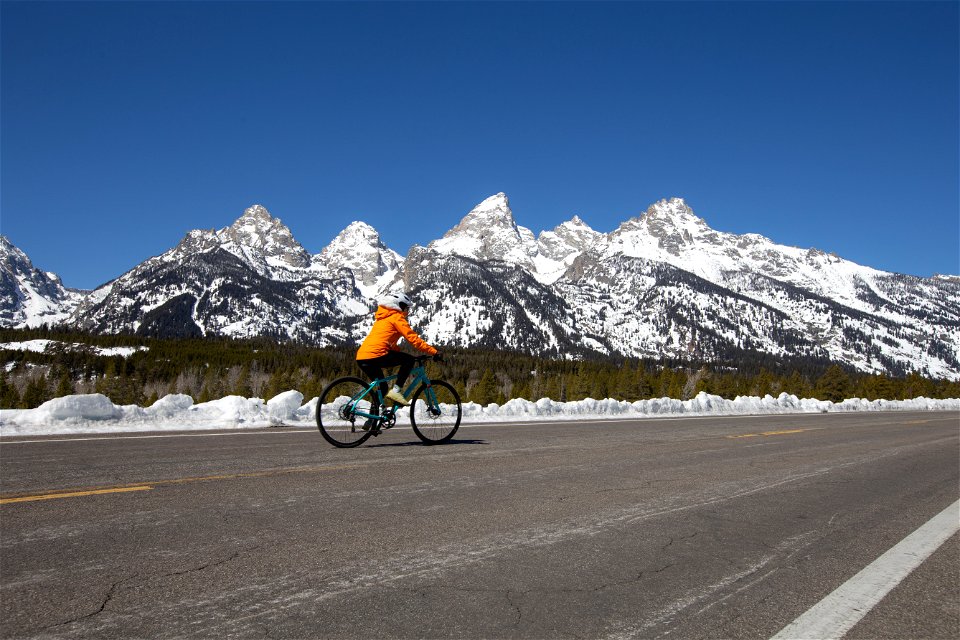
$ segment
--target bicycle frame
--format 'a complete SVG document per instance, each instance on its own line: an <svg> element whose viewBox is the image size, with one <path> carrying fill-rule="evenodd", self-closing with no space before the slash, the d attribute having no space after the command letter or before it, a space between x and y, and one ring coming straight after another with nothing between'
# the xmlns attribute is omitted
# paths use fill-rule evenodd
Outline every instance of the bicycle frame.
<svg viewBox="0 0 960 640"><path fill-rule="evenodd" d="M383 407L384 399L380 389L382 383L388 384L399 377L396 374L373 380L364 391L350 400L351 414L360 417L378 419L386 415L395 414L400 406L395 404L389 408L387 414L371 414L356 409L357 404L372 393L376 396L377 406ZM425 360L417 357L415 366L411 371L411 381L402 392L404 398L409 398L420 384L426 387L425 399L431 407L435 407L437 403L435 395L432 388L430 379L426 376Z"/></svg>

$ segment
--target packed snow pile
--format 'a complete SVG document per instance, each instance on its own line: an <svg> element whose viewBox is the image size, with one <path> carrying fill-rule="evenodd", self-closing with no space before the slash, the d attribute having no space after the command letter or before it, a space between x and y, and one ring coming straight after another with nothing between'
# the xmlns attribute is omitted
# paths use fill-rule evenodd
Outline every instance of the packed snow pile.
<svg viewBox="0 0 960 640"><path fill-rule="evenodd" d="M0 410L0 436L176 430L240 429L273 426L315 426L317 397L303 405L304 396L298 391L286 391L267 401L233 396L198 404L188 395L168 395L146 408L133 405L118 406L101 394L67 396L49 401L34 410ZM665 398L628 402L611 399L562 402L544 398L535 402L519 399L511 400L502 405L492 404L483 406L470 402L462 404L464 423L528 421L570 419L632 418L672 416L731 415L925 410L938 411L960 411L960 399L937 400L922 398L900 401L851 399L838 403L813 399L801 399L785 393L777 397L739 397L732 400L702 393L687 401ZM401 424L407 421L405 408L399 417Z"/></svg>

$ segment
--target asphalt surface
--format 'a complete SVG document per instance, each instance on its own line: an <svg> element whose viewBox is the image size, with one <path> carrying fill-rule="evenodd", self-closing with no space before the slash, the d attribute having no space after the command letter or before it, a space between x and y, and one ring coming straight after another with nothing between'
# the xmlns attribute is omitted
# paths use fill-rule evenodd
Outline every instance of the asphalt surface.
<svg viewBox="0 0 960 640"><path fill-rule="evenodd" d="M959 498L960 417L955 413L866 413L466 426L448 446L422 447L410 429L395 429L354 450L332 449L316 431L282 428L253 432L0 441L0 633L3 637L510 638L769 638ZM848 632L848 638L960 638L960 542L955 535Z"/></svg>

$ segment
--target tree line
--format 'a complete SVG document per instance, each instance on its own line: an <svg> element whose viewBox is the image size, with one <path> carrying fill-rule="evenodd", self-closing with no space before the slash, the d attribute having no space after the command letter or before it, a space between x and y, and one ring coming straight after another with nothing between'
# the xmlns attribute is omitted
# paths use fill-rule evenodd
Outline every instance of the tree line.
<svg viewBox="0 0 960 640"><path fill-rule="evenodd" d="M323 347L261 339L194 338L162 339L120 335L96 335L44 329L32 330L0 330L0 344L46 338L57 343L43 353L0 348L0 408L33 408L52 398L73 394L102 393L118 404L149 405L167 394L182 393L199 403L231 395L268 399L284 391L296 388L308 399L319 395L330 381L344 375L361 376L354 359L355 347ZM665 397L687 400L701 391L727 398L787 394L836 401L852 397L895 400L918 397L937 398L960 398L960 381L930 379L914 373L903 376L870 375L820 359L780 359L764 354L741 352L735 363L615 358L569 360L537 357L505 351L450 349L445 364L430 364L429 375L452 383L464 401L501 404L513 398L569 400L611 398L629 401ZM141 348L126 355L105 355L100 349Z"/></svg>

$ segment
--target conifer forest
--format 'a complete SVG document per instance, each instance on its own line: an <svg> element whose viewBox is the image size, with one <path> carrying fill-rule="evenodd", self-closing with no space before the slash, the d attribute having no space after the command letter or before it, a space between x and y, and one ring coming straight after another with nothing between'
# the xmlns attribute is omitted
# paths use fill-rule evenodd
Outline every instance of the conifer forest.
<svg viewBox="0 0 960 640"><path fill-rule="evenodd" d="M64 395L102 393L118 405L135 404L146 407L169 393L189 394L198 403L233 395L268 399L286 390L297 389L308 399L318 396L329 382L342 375L361 375L355 363L355 347L316 348L309 345L267 340L235 340L220 338L153 339L135 336L86 334L44 329L0 329L0 408L34 408L46 401ZM665 397L687 400L702 391L726 398L786 394L835 401L856 397L868 399L960 398L960 381L929 379L913 373L903 377L865 374L829 361L776 358L765 354L739 353L736 362L704 362L611 358L570 360L540 358L504 351L445 349L446 362L428 364L431 377L446 380L455 386L463 400L482 404L503 403L512 398L570 400L610 398L629 401ZM4 344L40 339L55 341L44 353L3 348ZM103 355L102 350L120 347L140 348L126 355Z"/></svg>

